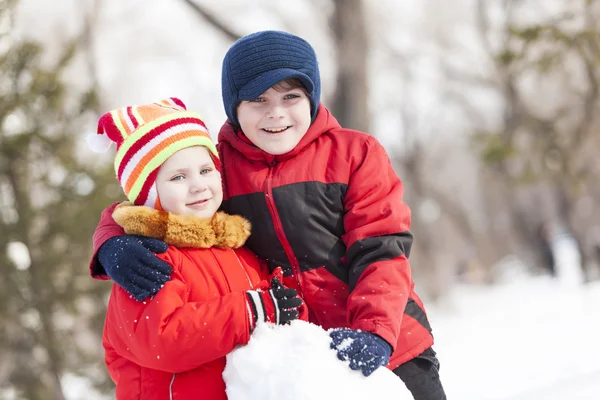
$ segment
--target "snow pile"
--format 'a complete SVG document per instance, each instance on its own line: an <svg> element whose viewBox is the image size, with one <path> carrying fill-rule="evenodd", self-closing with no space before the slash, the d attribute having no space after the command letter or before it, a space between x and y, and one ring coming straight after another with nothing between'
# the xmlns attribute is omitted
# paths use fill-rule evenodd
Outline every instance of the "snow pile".
<svg viewBox="0 0 600 400"><path fill-rule="evenodd" d="M335 350L331 350L329 346L331 340L327 332L315 325L302 321L294 321L290 326L271 326L264 324L259 325L253 333L249 344L235 350L227 356L227 365L223 375L227 386L227 393L229 400L248 400L252 399L271 400L309 400L342 398L346 400L389 399L408 399L412 398L400 379L386 368L379 368L370 377L364 377L360 371L352 371L346 362L338 360Z"/></svg>
<svg viewBox="0 0 600 400"><path fill-rule="evenodd" d="M434 347L441 363L440 375L449 399L474 400L563 400L567 399L586 400L600 399L600 302L600 282L574 288L557 279L546 277L534 277L496 286L458 285L444 308L430 306L428 310L435 338ZM453 303L453 311L448 310L448 302Z"/></svg>

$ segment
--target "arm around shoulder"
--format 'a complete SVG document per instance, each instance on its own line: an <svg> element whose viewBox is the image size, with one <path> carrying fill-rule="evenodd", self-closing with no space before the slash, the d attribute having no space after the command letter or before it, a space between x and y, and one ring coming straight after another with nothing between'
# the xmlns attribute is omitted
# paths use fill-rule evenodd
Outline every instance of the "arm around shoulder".
<svg viewBox="0 0 600 400"><path fill-rule="evenodd" d="M109 239L113 237L123 235L125 230L115 222L112 216L113 211L119 203L117 202L105 209L103 211L101 215L100 220L93 235L93 255L90 264L90 273L93 278L97 279L106 280L110 279L107 275L103 267L97 258L98 251L103 244Z"/></svg>

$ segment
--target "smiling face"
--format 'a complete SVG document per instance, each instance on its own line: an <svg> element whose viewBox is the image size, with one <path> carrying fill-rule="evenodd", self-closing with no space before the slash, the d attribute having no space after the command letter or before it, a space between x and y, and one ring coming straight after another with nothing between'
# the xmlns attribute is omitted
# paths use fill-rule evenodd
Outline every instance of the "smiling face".
<svg viewBox="0 0 600 400"><path fill-rule="evenodd" d="M279 84L269 89L256 99L248 101L242 101L237 108L237 117L243 132L252 143L265 152L274 155L280 155L289 152L297 145L308 130L311 123L310 99L302 88Z"/></svg>
<svg viewBox="0 0 600 400"><path fill-rule="evenodd" d="M179 215L191 215L205 219L210 219L220 207L223 197L221 177L207 148L202 146L195 146L180 150L166 160L159 169L156 179L158 196L163 210Z"/></svg>

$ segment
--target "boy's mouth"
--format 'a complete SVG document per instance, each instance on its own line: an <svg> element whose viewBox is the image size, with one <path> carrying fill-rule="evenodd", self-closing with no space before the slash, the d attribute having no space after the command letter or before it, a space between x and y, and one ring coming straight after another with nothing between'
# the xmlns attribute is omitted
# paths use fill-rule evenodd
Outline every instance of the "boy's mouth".
<svg viewBox="0 0 600 400"><path fill-rule="evenodd" d="M291 127L289 126L284 126L286 127L272 128L262 128L262 130L270 134L276 134L281 133L285 131Z"/></svg>

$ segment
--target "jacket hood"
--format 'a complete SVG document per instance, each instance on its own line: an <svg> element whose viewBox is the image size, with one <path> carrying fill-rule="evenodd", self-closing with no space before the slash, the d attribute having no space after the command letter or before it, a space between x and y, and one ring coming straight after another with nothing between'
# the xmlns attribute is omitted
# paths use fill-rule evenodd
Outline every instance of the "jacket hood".
<svg viewBox="0 0 600 400"><path fill-rule="evenodd" d="M320 104L316 118L298 144L290 152L280 155L272 155L265 152L254 145L243 133L240 129L235 127L228 122L223 125L219 133L218 138L219 143L225 142L241 153L249 160L254 161L262 162L266 164L283 161L293 157L299 153L311 143L324 133L335 128L340 128L339 123L326 107Z"/></svg>
<svg viewBox="0 0 600 400"><path fill-rule="evenodd" d="M115 221L124 228L126 234L140 235L162 240L168 244L178 247L209 248L213 247L222 248L238 248L244 245L251 232L251 225L249 221L239 215L229 215L223 212L217 212L212 219L202 219L188 215L182 216L144 206L136 206L128 202L124 202L117 206L112 215Z"/></svg>

